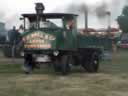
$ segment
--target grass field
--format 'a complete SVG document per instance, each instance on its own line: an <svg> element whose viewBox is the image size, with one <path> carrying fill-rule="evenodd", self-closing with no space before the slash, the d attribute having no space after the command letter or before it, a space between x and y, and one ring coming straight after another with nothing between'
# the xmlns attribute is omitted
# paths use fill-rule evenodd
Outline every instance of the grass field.
<svg viewBox="0 0 128 96"><path fill-rule="evenodd" d="M0 68L0 96L128 96L128 51L117 51L119 52L113 54L113 60L111 61L102 61L101 63L99 72L96 74L90 74L86 72L82 71L80 71L80 68L75 68L73 69L71 74L67 76L62 76L58 74L55 74L53 70L50 68L44 67L39 70L37 70L33 73L30 75L26 75L22 73L21 66L20 64L5 64L1 63Z"/></svg>

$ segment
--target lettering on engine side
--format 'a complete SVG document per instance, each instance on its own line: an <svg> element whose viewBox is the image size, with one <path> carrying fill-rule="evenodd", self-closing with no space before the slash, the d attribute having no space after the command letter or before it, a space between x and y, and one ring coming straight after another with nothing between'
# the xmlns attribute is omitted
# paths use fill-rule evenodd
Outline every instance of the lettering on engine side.
<svg viewBox="0 0 128 96"><path fill-rule="evenodd" d="M52 35L41 31L37 31L35 32L34 32L30 34L28 34L28 35L23 37L24 44L24 48L31 49L47 49L52 47L51 42L55 40L56 39L55 36Z"/></svg>

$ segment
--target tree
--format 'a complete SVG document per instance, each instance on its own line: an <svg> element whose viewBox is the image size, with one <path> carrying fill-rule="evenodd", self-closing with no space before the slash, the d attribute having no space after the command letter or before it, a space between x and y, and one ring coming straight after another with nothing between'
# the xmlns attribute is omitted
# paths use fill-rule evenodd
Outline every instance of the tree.
<svg viewBox="0 0 128 96"><path fill-rule="evenodd" d="M125 6L122 11L122 13L119 17L118 15L117 21L121 30L125 33L128 33L128 6Z"/></svg>

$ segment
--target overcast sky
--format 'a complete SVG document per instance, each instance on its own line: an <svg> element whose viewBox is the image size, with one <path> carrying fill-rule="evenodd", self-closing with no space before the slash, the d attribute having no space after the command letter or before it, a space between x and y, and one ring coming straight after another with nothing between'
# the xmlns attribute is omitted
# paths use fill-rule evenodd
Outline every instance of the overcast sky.
<svg viewBox="0 0 128 96"><path fill-rule="evenodd" d="M6 22L6 25L8 28L13 26L14 25L18 25L19 23L19 18L21 13L28 12L35 12L34 7L35 9L35 7L34 3L39 2L43 2L46 8L45 12L53 12L57 11L59 12L63 11L61 12L66 12L65 8L66 9L70 4L77 3L75 4L80 3L86 4L85 3L89 6L95 6L99 4L104 2L110 6L108 9L108 10L112 12L113 17L112 18L112 25L114 25L115 27L116 23L115 20L117 16L121 13L121 9L124 4L126 0L77 0L79 1L75 0L0 0L0 21L5 22ZM89 19L89 26L94 27L98 27L96 26L103 27L102 25L104 25L107 23L102 24L103 22L102 23L98 22L95 16L90 16ZM80 20L79 25L81 25L82 24L80 18L78 21ZM113 5L113 2L119 4L117 5ZM105 18L104 20L106 20Z"/></svg>

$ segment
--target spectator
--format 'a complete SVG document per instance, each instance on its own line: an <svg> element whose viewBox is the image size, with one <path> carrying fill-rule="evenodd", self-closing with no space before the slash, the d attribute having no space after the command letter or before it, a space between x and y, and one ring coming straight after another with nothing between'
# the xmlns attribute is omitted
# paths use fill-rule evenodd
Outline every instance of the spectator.
<svg viewBox="0 0 128 96"><path fill-rule="evenodd" d="M15 26L13 26L13 29L9 31L8 30L8 35L10 43L12 43L15 44L13 43L17 44L21 39L21 35L18 31L18 29L17 31Z"/></svg>

